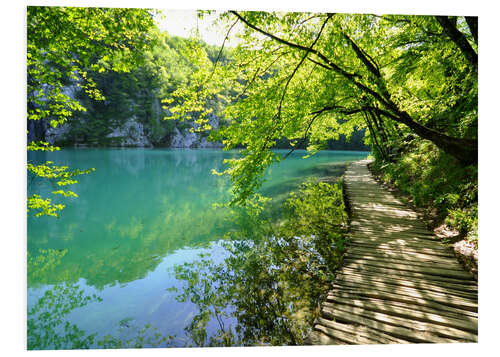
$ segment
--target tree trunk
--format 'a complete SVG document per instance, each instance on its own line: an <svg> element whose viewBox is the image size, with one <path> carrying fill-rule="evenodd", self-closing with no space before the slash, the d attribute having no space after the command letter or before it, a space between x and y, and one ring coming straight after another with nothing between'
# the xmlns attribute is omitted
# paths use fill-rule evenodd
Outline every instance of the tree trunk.
<svg viewBox="0 0 500 357"><path fill-rule="evenodd" d="M365 116L365 121L367 125L370 132L370 136L371 138L372 144L377 150L385 161L387 161L388 157L385 151L382 146L382 145L379 144L376 133L372 125L368 115L364 112L363 111L364 118Z"/></svg>
<svg viewBox="0 0 500 357"><path fill-rule="evenodd" d="M479 18L475 17L466 16L465 19L468 25L472 35L476 44L478 44L478 19Z"/></svg>
<svg viewBox="0 0 500 357"><path fill-rule="evenodd" d="M371 73L380 79L382 84L378 87L382 90L382 95L357 80L361 75L354 73L350 73L343 69L319 51L302 45L290 42L266 31L251 23L235 11L230 11L249 27L278 42L293 48L317 55L325 63L315 62L325 68L334 71L348 80L365 93L371 96L390 112L376 108L364 108L361 110L372 109L389 118L406 125L422 138L432 141L435 145L456 158L463 164L468 164L477 163L478 156L477 140L465 139L451 137L428 128L413 120L408 113L401 111L397 105L392 101L381 76L374 61L350 38L348 38L357 56ZM465 37L453 24L446 16L436 16L437 21L440 23L448 36L460 49L468 61L472 64L475 71L477 72L477 54L473 49Z"/></svg>
<svg viewBox="0 0 500 357"><path fill-rule="evenodd" d="M379 109L375 108L379 113L406 125L422 138L432 141L437 146L449 154L458 159L461 163L465 165L477 163L478 159L478 145L477 140L473 139L455 138L428 128L415 121L405 112L399 111L397 116Z"/></svg>
<svg viewBox="0 0 500 357"><path fill-rule="evenodd" d="M478 58L477 54L472 47L468 41L463 33L459 31L453 23L449 20L447 16L436 16L437 21L440 23L448 37L452 40L472 66L477 73L478 66Z"/></svg>

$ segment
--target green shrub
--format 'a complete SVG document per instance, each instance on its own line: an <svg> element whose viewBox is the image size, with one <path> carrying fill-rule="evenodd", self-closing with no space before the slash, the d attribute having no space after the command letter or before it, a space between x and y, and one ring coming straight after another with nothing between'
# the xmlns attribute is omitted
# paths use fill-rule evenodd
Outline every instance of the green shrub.
<svg viewBox="0 0 500 357"><path fill-rule="evenodd" d="M394 162L387 163L377 160L374 164L374 169L380 173L383 180L394 184L405 194L409 195L416 207L433 208L437 210L438 218L470 240L477 241L477 224L478 220L477 207L477 165L462 166L452 157L446 154L427 140L415 139L410 146L405 149Z"/></svg>

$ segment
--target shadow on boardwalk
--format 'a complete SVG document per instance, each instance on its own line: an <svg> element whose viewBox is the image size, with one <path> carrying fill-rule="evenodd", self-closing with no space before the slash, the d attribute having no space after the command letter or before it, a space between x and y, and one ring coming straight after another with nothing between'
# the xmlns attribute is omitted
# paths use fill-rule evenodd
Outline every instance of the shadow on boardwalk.
<svg viewBox="0 0 500 357"><path fill-rule="evenodd" d="M367 168L368 160L354 162L347 170L344 179L346 192L352 213L347 252L326 299L321 305L321 312L309 337L309 344L362 344L417 343L477 342L477 284L472 275L464 270L457 261L451 249L440 243L418 218L415 212L400 202L373 179Z"/></svg>

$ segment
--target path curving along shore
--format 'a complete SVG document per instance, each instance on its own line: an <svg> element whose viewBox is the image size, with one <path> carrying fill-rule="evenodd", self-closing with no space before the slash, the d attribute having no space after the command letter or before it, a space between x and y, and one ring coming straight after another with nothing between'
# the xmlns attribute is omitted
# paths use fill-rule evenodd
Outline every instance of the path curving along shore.
<svg viewBox="0 0 500 357"><path fill-rule="evenodd" d="M308 339L310 344L372 344L477 342L478 328L477 284L472 275L464 270L454 256L453 251L439 241L419 219L414 211L407 207L375 181L367 168L368 159L351 164L346 171L344 178L345 187L352 213L352 217L345 257L325 300L321 304L320 315L314 322L313 330Z"/></svg>

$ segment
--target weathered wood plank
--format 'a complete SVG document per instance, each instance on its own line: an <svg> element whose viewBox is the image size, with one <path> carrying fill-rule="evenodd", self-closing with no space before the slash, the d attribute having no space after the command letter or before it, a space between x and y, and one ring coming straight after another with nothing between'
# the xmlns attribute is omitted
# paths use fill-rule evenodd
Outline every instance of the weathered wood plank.
<svg viewBox="0 0 500 357"><path fill-rule="evenodd" d="M456 279L439 276L423 274L414 272L405 271L390 269L381 268L377 267L364 265L365 266L351 266L349 267L343 266L343 271L350 271L365 274L365 273L374 274L385 275L396 278L401 279L408 278L419 279L423 281L430 281L434 283L439 282L449 283L457 285L465 285L470 284L471 286L474 282L473 281Z"/></svg>
<svg viewBox="0 0 500 357"><path fill-rule="evenodd" d="M360 230L353 228L351 228L348 234L349 237L357 238L372 239L406 239L409 241L416 241L424 243L430 243L435 244L436 242L440 243L442 247L448 247L448 245L439 240L436 236L432 235L426 235L416 234L409 232L383 232L379 230L377 231Z"/></svg>
<svg viewBox="0 0 500 357"><path fill-rule="evenodd" d="M454 266L459 265L461 266L458 262L448 257L445 257L428 254L413 252L401 252L385 250L376 250L368 248L358 247L348 247L348 254L353 254L365 256L382 257L404 260L416 260L430 263L451 264Z"/></svg>
<svg viewBox="0 0 500 357"><path fill-rule="evenodd" d="M447 245L441 242L435 235L431 234L422 234L414 232L410 230L402 230L394 232L389 232L381 229L379 225L373 225L376 227L372 228L367 225L357 227L352 227L351 225L348 235L356 237L356 236L368 238L383 238L390 239L394 238L401 239L399 238L408 239L417 239L420 241L424 241L428 243L432 242L433 244L437 242L442 243L443 246L447 247Z"/></svg>
<svg viewBox="0 0 500 357"><path fill-rule="evenodd" d="M376 331L360 325L356 326L351 324L344 324L329 320L322 317L318 317L315 322L315 326L321 326L325 327L329 329L329 331L325 333L331 336L336 336L336 331L341 331L347 334L359 336L368 340L364 343L378 343L385 344L400 343L405 344L409 343L408 341L401 339L396 338L392 336Z"/></svg>
<svg viewBox="0 0 500 357"><path fill-rule="evenodd" d="M347 291L331 290L327 296L344 298L350 300L357 300L383 304L383 305L407 308L426 313L431 313L466 321L468 323L473 323L477 324L478 318L478 314L476 313L459 309L453 308L442 309L440 305L438 308L433 306L402 302L398 301L374 298L364 296L354 295Z"/></svg>
<svg viewBox="0 0 500 357"><path fill-rule="evenodd" d="M401 295L394 295L394 296L386 294L379 295L365 294L359 289L354 290L346 288L329 290L326 300L330 297L336 296L348 299L370 300L381 301L385 304L400 306L412 306L415 310L424 311L430 310L440 314L458 318L463 317L463 319L470 321L470 318L477 322L478 313L476 312L466 310L441 304L441 303L428 300L423 304L415 299L400 299Z"/></svg>
<svg viewBox="0 0 500 357"><path fill-rule="evenodd" d="M427 296L423 297L422 294L412 293L413 292L400 293L396 291L392 292L386 291L379 289L374 289L367 286L363 286L359 285L355 287L350 286L346 284L341 285L333 284L333 289L347 292L350 294L368 297L385 300L390 300L419 305L434 307L440 310L451 311L464 310L476 313L478 310L477 303L471 301L467 302L450 299L449 300L434 296ZM333 294L335 290L331 290L328 294Z"/></svg>
<svg viewBox="0 0 500 357"><path fill-rule="evenodd" d="M385 250L399 252L422 253L426 254L439 256L443 257L454 258L452 251L440 250L436 249L420 248L408 246L398 246L387 244L382 242L378 243L374 242L349 242L349 245L355 247L362 247L374 249L379 250Z"/></svg>
<svg viewBox="0 0 500 357"><path fill-rule="evenodd" d="M345 280L369 284L380 282L385 284L418 289L422 289L439 292L445 294L469 298L477 302L477 292L474 293L462 286L455 286L451 284L441 283L435 284L407 279L397 279L390 277L366 274L355 274L341 270L336 276L336 280Z"/></svg>
<svg viewBox="0 0 500 357"><path fill-rule="evenodd" d="M404 217L404 211L400 211L402 215L394 216L391 214L381 214L376 212L372 212L367 210L358 210L354 209L352 216L353 220L358 218L360 221L375 222L379 222L393 224L401 226L405 225L414 229L418 229L425 234L427 229L424 223L415 217Z"/></svg>
<svg viewBox="0 0 500 357"><path fill-rule="evenodd" d="M433 251L438 251L450 254L452 254L452 248L445 246L440 246L440 243L436 241L435 242L422 240L417 238L393 237L363 237L358 234L349 235L348 240L349 243L370 244L375 244L377 245L384 244L388 246L405 247L413 248L417 250L424 248Z"/></svg>
<svg viewBox="0 0 500 357"><path fill-rule="evenodd" d="M442 340L439 342L451 342L450 339L456 339L475 342L477 341L477 335L475 334L453 328L421 322L413 320L409 321L409 320L381 313L366 310L345 305L333 304L333 308L324 306L323 305L321 311L329 314L332 318L339 311L364 318L378 321L388 325L392 325L398 327L403 327L414 330L424 332L428 332Z"/></svg>
<svg viewBox="0 0 500 357"><path fill-rule="evenodd" d="M313 330L306 338L304 341L305 346L306 345L331 345L344 344L344 343L325 334L318 331Z"/></svg>
<svg viewBox="0 0 500 357"><path fill-rule="evenodd" d="M374 339L369 338L359 334L352 331L345 332L345 331L338 328L337 329L333 329L324 325L320 324L315 324L314 329L336 339L338 339L348 344L376 344L381 342Z"/></svg>
<svg viewBox="0 0 500 357"><path fill-rule="evenodd" d="M432 237L429 231L424 228L420 228L408 225L396 223L397 222L386 222L379 220L365 219L361 219L357 218L356 221L352 221L351 224L352 229L359 232L373 234L402 234L400 235L409 234L413 234L415 235Z"/></svg>
<svg viewBox="0 0 500 357"><path fill-rule="evenodd" d="M410 307L404 307L386 304L382 301L378 302L359 300L361 299L346 299L336 296L332 296L330 295L326 302L322 306L332 306L329 301L339 304L362 308L367 310L384 313L390 315L409 319L410 320L425 322L456 328L460 330L468 331L477 334L478 330L477 321L460 319L448 316L444 316L437 311L433 313L421 311Z"/></svg>
<svg viewBox="0 0 500 357"><path fill-rule="evenodd" d="M335 284L347 287L375 288L379 291L394 293L405 295L410 294L426 299L430 299L436 301L446 302L452 300L457 302L462 302L465 304L472 304L472 306L477 306L477 297L465 297L453 296L447 293L418 288L403 286L388 284L381 282L377 282L373 281L369 282L363 281L354 281L347 279L337 278L335 280Z"/></svg>
<svg viewBox="0 0 500 357"><path fill-rule="evenodd" d="M410 328L391 324L387 324L384 320L368 318L360 310L360 314L355 314L351 311L346 312L340 309L333 310L329 308L321 308L321 315L328 319L333 319L353 324L366 326L386 334L415 343L441 343L456 342L456 341L437 336Z"/></svg>
<svg viewBox="0 0 500 357"><path fill-rule="evenodd" d="M403 215L404 217L419 218L419 215L415 212L411 210L407 209L401 209L397 208L392 205L389 205L376 202L363 203L355 202L350 202L351 210L356 211L360 210L361 211L369 210L375 214L387 214L397 216Z"/></svg>
<svg viewBox="0 0 500 357"><path fill-rule="evenodd" d="M365 224L361 226L350 226L350 230L349 235L358 235L370 237L393 238L412 238L417 237L423 240L437 241L437 238L432 234L423 234L420 232L416 232L407 227L401 227L397 230L389 227L384 227L379 224Z"/></svg>
<svg viewBox="0 0 500 357"><path fill-rule="evenodd" d="M450 262L449 264L440 262L432 262L425 260L415 259L417 258L403 260L380 255L363 255L354 251L349 251L348 258L359 261L369 261L378 262L386 264L390 264L395 263L399 264L401 263L414 266L419 267L425 268L430 266L434 269L441 269L457 271L461 271L464 269L457 263L453 264Z"/></svg>
<svg viewBox="0 0 500 357"><path fill-rule="evenodd" d="M406 271L449 278L468 280L473 280L473 276L465 271L454 270L448 269L444 269L426 268L422 266L417 266L408 264L404 262L400 263L393 263L389 264L382 261L363 260L357 259L352 259L347 256L344 260L344 267L354 267L362 265L365 265L387 269Z"/></svg>

